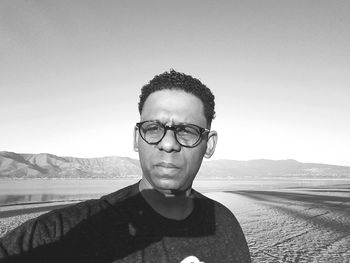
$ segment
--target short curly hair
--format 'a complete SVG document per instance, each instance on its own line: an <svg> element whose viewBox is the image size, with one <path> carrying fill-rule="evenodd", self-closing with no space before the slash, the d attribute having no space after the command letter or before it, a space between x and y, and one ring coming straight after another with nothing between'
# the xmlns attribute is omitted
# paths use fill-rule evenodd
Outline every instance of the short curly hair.
<svg viewBox="0 0 350 263"><path fill-rule="evenodd" d="M173 68L169 72L165 72L159 75L157 75L147 84L142 87L140 96L140 100L138 105L139 113L141 114L145 102L149 95L154 92L167 89L174 90L182 90L188 93L192 94L201 100L203 104L204 108L204 114L207 121L208 128L209 126L210 128L212 120L215 118L215 97L209 88L205 86L202 82L197 79L183 73L176 72Z"/></svg>

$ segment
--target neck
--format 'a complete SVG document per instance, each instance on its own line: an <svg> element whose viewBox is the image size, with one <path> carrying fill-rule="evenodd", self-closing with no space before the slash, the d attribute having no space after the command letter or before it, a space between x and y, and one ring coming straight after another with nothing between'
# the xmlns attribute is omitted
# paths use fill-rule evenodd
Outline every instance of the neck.
<svg viewBox="0 0 350 263"><path fill-rule="evenodd" d="M190 195L191 193L191 189L184 191L179 191L175 193L170 191L161 191L154 188L146 179L142 178L139 185L139 190L143 197L150 206L157 212L163 216L167 218L178 220L182 220L186 218L193 211L194 203L193 199Z"/></svg>

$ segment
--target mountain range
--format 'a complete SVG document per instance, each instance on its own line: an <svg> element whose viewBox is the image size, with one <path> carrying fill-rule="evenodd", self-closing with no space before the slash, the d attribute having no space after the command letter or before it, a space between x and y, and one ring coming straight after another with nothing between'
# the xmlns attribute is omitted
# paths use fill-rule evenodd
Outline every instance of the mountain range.
<svg viewBox="0 0 350 263"><path fill-rule="evenodd" d="M53 178L78 178L101 179L127 178L138 177L142 174L138 160L126 157L118 157L114 156L95 158L62 157L47 153L33 154L23 154L4 151L0 151L0 179ZM324 164L310 163L302 163L295 160L274 160L260 159L246 161L222 160L204 161L198 175L198 179L253 179L276 178L286 178L290 179L295 178L312 179L333 178L350 179L350 167Z"/></svg>
<svg viewBox="0 0 350 263"><path fill-rule="evenodd" d="M82 178L103 178L107 179L112 178L122 178L139 176L141 172L138 160L125 157L116 157L86 158L62 157L47 153L35 154L21 154L1 151L0 154L0 178Z"/></svg>

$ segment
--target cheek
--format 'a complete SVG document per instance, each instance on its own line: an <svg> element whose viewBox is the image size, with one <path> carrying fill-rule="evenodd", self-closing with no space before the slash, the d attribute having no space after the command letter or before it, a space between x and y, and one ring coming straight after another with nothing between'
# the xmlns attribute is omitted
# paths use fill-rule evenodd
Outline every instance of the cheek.
<svg viewBox="0 0 350 263"><path fill-rule="evenodd" d="M150 146L139 142L138 152L140 163L144 166L148 164L150 159L151 159L151 152L152 150Z"/></svg>
<svg viewBox="0 0 350 263"><path fill-rule="evenodd" d="M206 149L206 145L202 145L202 144L195 148L189 149L185 152L185 158L187 161L187 169L192 172L197 172L201 165Z"/></svg>
<svg viewBox="0 0 350 263"><path fill-rule="evenodd" d="M146 143L143 139L139 137L138 141L138 145L139 155L141 155L144 157L142 158L147 158L147 157L152 150L153 146Z"/></svg>

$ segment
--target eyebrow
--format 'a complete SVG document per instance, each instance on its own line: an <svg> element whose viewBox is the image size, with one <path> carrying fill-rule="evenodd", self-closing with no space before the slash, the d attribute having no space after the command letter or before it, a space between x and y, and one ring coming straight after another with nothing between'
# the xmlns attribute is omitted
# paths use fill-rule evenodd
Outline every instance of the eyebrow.
<svg viewBox="0 0 350 263"><path fill-rule="evenodd" d="M194 125L200 127L202 126L192 123L180 122L176 123L172 122L171 124L170 122L170 126L174 126L189 125ZM163 122L159 120L153 119L155 120L146 120L148 121L152 121L160 123L164 125L168 125L168 123L167 122Z"/></svg>

